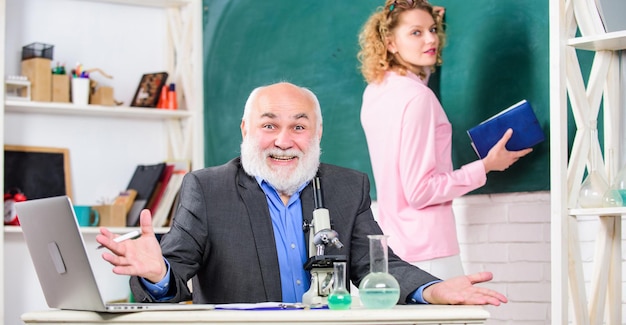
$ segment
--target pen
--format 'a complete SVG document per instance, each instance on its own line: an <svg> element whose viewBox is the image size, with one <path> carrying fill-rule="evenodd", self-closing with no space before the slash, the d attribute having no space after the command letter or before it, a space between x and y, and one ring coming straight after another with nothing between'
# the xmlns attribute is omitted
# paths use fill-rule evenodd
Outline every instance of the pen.
<svg viewBox="0 0 626 325"><path fill-rule="evenodd" d="M117 243L130 239L135 239L139 237L140 237L141 233L139 230L133 230L133 231L126 233L115 238L112 240ZM100 249L104 247L104 246L101 245L96 248L99 249Z"/></svg>

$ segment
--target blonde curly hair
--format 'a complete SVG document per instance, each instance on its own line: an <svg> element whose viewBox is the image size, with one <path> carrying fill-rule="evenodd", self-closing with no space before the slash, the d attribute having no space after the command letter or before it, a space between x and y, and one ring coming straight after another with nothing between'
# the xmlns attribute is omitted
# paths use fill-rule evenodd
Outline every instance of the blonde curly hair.
<svg viewBox="0 0 626 325"><path fill-rule="evenodd" d="M356 56L361 64L361 72L368 83L372 82L377 83L381 82L384 76L387 71L394 71L401 75L406 75L408 69L397 60L391 52L387 51L386 40L399 23L399 18L402 13L409 10L423 10L431 14L436 24L439 41L437 56L436 65L442 65L441 51L445 42L445 34L443 28L443 20L428 2L424 0L386 0L385 7L380 7L371 15L363 26L359 35L359 40L360 50ZM421 70L418 74L422 79L426 77L426 73ZM435 67L431 67L432 73Z"/></svg>

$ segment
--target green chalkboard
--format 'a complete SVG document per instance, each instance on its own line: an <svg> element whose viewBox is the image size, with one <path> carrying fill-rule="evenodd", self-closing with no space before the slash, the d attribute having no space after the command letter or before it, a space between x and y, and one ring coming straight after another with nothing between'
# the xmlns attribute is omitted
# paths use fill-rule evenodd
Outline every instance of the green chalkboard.
<svg viewBox="0 0 626 325"><path fill-rule="evenodd" d="M204 34L205 38L205 121L206 165L221 164L239 154L240 134L239 127L245 102L251 90L255 87L280 81L288 81L308 88L318 95L324 118L324 132L322 140L322 161L357 169L372 175L365 137L361 128L359 114L362 92L366 85L359 71L356 56L358 49L357 35L362 24L380 1L362 0L351 2L329 0L301 1L267 0L260 1L213 0L204 2L207 9Z"/></svg>
<svg viewBox="0 0 626 325"><path fill-rule="evenodd" d="M489 173L487 184L473 193L511 192L545 190L549 189L549 76L548 2L544 1L512 1L490 0L468 1L441 0L437 3L447 8L445 18L448 41L444 53L444 63L441 69L441 102L453 127L453 159L457 168L464 164L475 160L477 156L471 147L466 130L507 107L526 98L532 105L546 135L546 141L536 146L531 154L523 158L504 172Z"/></svg>
<svg viewBox="0 0 626 325"><path fill-rule="evenodd" d="M373 182L367 147L359 116L362 94L365 84L359 71L356 56L358 49L357 35L365 20L383 0L338 1L334 0L296 1L274 0L204 0L204 76L206 165L220 164L239 154L240 135L239 126L244 104L250 91L257 86L280 81L289 81L309 88L318 95L324 116L324 135L322 141L322 161L352 168L368 173ZM444 53L444 64L438 72L436 91L453 126L453 160L456 168L476 159L465 130L502 109L525 98L533 105L547 138L549 134L548 3L540 0L522 1L482 0L471 1L437 0L435 4L445 6L448 41ZM548 140L536 147L534 152L505 172L489 174L487 185L473 193L493 193L547 190L549 186ZM373 185L372 195L377 194Z"/></svg>

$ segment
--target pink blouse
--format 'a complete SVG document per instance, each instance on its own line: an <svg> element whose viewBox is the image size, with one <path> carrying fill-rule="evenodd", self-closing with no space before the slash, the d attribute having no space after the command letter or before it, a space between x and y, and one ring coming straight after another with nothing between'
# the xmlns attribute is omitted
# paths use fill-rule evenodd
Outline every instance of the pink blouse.
<svg viewBox="0 0 626 325"><path fill-rule="evenodd" d="M452 205L452 200L484 185L487 179L483 163L479 159L454 171L451 156L452 128L442 107L432 90L415 74L409 73L405 77L389 71L380 84L369 84L364 91L361 113L361 122L365 132L377 191L378 221L385 234L389 235L388 243L395 253L408 262L414 262L460 254Z"/></svg>

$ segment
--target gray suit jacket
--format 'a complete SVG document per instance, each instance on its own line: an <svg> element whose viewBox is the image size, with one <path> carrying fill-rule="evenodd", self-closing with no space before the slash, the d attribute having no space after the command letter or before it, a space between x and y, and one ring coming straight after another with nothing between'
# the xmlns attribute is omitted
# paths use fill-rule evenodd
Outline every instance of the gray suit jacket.
<svg viewBox="0 0 626 325"><path fill-rule="evenodd" d="M232 303L282 301L278 260L271 219L265 195L255 179L245 173L238 158L220 166L207 168L189 173L185 176L180 195L180 203L170 231L160 240L164 256L171 265L172 276L170 293L174 295L171 301L183 301L192 299L194 303ZM382 234L381 230L375 221L370 208L369 183L367 175L353 170L322 163L319 169L320 181L322 185L324 205L329 211L333 226L344 246L341 250L327 246L325 255L348 255L348 276L356 286L369 272L369 234ZM401 260L391 251L389 257L389 271L399 281L401 289L400 303L404 303L408 295L420 286L437 278ZM310 184L301 193L304 220L311 221L314 208L313 191ZM131 277L131 288L137 302L148 302L152 300L136 277ZM193 295L188 291L186 283L192 278ZM308 246L308 237L305 242Z"/></svg>

